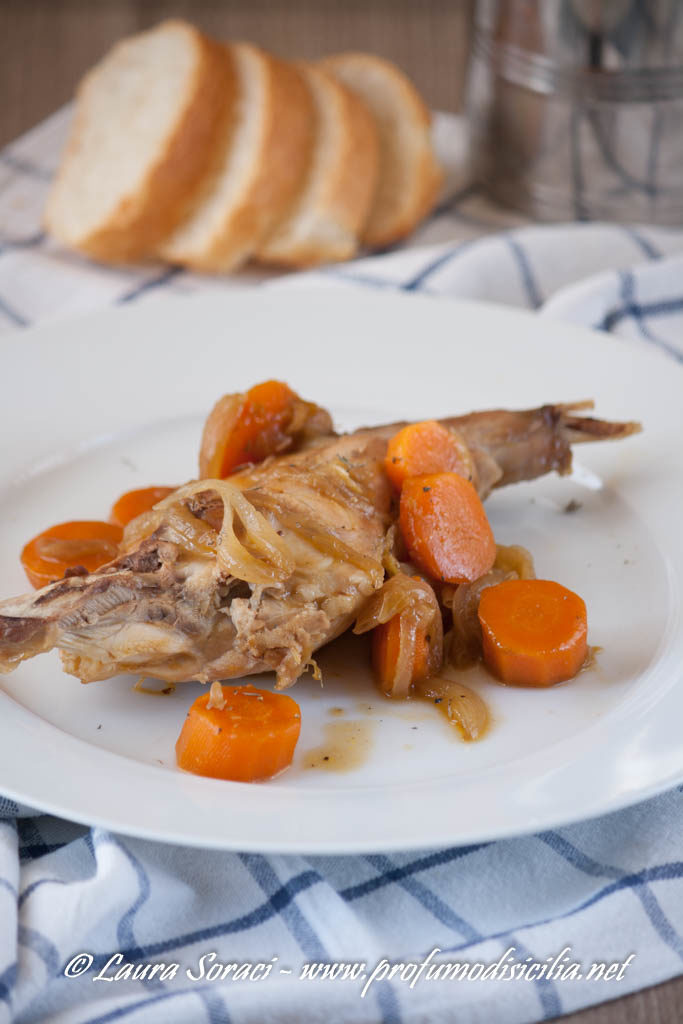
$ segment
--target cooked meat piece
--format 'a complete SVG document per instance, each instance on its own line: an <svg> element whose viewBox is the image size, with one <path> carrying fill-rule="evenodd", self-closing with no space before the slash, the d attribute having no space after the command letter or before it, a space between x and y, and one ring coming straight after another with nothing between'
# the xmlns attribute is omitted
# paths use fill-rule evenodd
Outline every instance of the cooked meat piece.
<svg viewBox="0 0 683 1024"><path fill-rule="evenodd" d="M129 671L169 681L225 679L274 670L279 688L290 686L311 663L314 652L350 626L364 602L383 582L386 535L393 521L390 488L382 465L387 442L400 423L314 440L305 451L274 457L225 481L204 481L183 487L127 527L122 555L93 574L63 579L33 594L0 603L0 671L9 672L21 661L57 646L67 671L87 682ZM640 428L635 424L613 424L574 415L581 406L549 406L526 412L479 413L442 421L461 434L471 455L473 479L483 497L494 487L571 467L571 442L624 437Z"/></svg>

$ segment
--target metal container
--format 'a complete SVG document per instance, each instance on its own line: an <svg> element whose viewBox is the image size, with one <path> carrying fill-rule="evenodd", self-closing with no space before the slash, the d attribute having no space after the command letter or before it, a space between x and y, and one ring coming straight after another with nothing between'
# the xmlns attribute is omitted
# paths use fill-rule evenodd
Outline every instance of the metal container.
<svg viewBox="0 0 683 1024"><path fill-rule="evenodd" d="M592 219L643 221L674 226L683 224L683 0L478 0L476 11L467 101L474 173L494 199L543 220Z"/></svg>

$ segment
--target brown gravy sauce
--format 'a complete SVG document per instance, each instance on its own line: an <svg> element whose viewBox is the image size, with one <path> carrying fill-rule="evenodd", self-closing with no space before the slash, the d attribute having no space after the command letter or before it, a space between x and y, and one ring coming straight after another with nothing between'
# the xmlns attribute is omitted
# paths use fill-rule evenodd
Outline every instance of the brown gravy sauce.
<svg viewBox="0 0 683 1024"><path fill-rule="evenodd" d="M373 730L373 723L359 720L345 720L326 723L324 727L324 739L321 745L305 752L303 756L303 767L307 769L317 769L337 773L349 772L364 765L368 758L372 746ZM331 713L343 714L343 709L331 709Z"/></svg>
<svg viewBox="0 0 683 1024"><path fill-rule="evenodd" d="M598 655L602 652L603 647L599 645L588 645L584 661L579 671L579 673L595 668L598 664Z"/></svg>
<svg viewBox="0 0 683 1024"><path fill-rule="evenodd" d="M324 724L324 741L318 746L303 753L303 768L339 773L349 772L363 766L368 759L372 746L374 722L366 720L350 719L341 720L346 713L343 707L336 706L328 709L328 715L336 720ZM441 712L459 739L466 739L459 725L449 717L447 700L412 693L407 699L396 701L396 705L409 706L413 701L434 706ZM595 667L597 656L602 649L598 646L589 646L581 672ZM357 702L358 711L368 713L376 711L381 707L381 699L376 705L362 700ZM476 739L481 739L489 730L492 724L490 715ZM412 744L404 744L405 751L413 749Z"/></svg>

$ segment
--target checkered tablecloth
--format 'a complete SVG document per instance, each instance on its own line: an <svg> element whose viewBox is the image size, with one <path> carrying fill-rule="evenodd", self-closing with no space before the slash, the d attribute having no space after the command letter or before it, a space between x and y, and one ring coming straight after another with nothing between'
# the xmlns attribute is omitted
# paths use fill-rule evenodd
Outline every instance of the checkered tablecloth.
<svg viewBox="0 0 683 1024"><path fill-rule="evenodd" d="M683 794L680 789L602 819L525 838L421 853L343 857L278 857L190 850L127 838L61 821L0 800L0 1022L194 1022L249 1024L316 1022L529 1022L549 1018L662 981L683 972ZM109 305L144 301L160 288L188 294L240 285L295 287L302 282L405 290L485 299L519 306L642 340L676 363L683 359L683 231L627 225L577 224L538 228L493 207L462 176L463 127L456 118L436 117L437 142L449 170L447 193L433 217L402 248L345 265L285 278L250 270L230 279L203 277L155 266L124 270L99 267L56 247L41 231L40 213L69 119L67 108L0 153L0 328L20 327ZM364 963L358 977L298 980L303 964ZM262 965L258 980L212 980L205 975L213 963ZM126 964L166 964L164 976L95 982L98 972L111 977ZM610 978L588 979L591 963L617 964ZM435 963L461 964L451 980L434 980ZM4 387L11 386L11 349L2 359ZM76 975L82 954L93 958L87 972ZM390 964L404 964L390 978Z"/></svg>

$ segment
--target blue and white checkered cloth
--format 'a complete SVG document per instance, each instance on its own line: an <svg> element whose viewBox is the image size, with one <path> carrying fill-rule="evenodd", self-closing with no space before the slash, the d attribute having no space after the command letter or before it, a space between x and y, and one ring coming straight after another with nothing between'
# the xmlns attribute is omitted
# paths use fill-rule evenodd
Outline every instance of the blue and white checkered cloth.
<svg viewBox="0 0 683 1024"><path fill-rule="evenodd" d="M0 798L0 1021L109 1022L266 1024L270 1022L528 1022L547 1019L660 982L683 972L683 788L602 819L521 839L419 853L346 857L270 857L189 850L124 837L42 816ZM683 231L597 224L536 227L491 206L459 176L462 128L456 118L437 118L438 142L450 170L449 197L406 247L339 267L278 280L277 287L312 281L481 298L521 306L641 340L662 350L662 358L683 359ZM101 268L57 249L40 231L40 211L69 117L65 110L0 153L0 327L21 326L110 304L140 301L161 288L190 293L229 287L233 282L155 268L132 270ZM364 963L365 977L298 979L306 963ZM110 979L127 965L166 964L153 978L93 981L101 971ZM462 965L449 980L428 979L439 960ZM218 981L207 973L223 964L254 965ZM600 980L585 977L592 963L621 965ZM261 282L272 275L249 271L234 280Z"/></svg>

